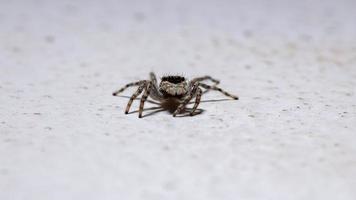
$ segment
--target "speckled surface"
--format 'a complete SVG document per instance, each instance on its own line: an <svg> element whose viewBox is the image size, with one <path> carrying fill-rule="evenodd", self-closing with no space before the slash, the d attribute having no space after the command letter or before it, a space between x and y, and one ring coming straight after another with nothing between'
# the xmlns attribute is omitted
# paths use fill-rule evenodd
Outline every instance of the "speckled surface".
<svg viewBox="0 0 356 200"><path fill-rule="evenodd" d="M0 0L0 200L85 199L203 199L285 199L334 199L351 200L356 198L356 100L355 96L356 74L355 1L177 1L12 1ZM150 70L160 75L174 73L183 74L190 78L200 75L211 75L221 80L221 87L241 97L239 101L228 100L218 93L210 92L204 95L200 107L204 112L198 116L174 118L167 112L144 111L144 119L138 119L137 113L123 115L128 98L111 96L112 92L129 82L148 77ZM137 111L138 102L134 102L132 110ZM123 94L129 96L134 90L129 90ZM157 106L153 104L146 104L147 108Z"/></svg>

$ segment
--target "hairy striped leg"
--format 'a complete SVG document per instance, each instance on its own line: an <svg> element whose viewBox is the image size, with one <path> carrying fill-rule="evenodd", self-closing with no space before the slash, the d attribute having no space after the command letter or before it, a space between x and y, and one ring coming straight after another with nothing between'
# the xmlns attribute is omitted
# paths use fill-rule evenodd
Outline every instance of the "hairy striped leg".
<svg viewBox="0 0 356 200"><path fill-rule="evenodd" d="M142 114L144 106L144 104L150 94L150 93L152 86L152 82L150 81L146 84L145 91L145 92L141 98L139 109L139 118L142 118Z"/></svg>
<svg viewBox="0 0 356 200"><path fill-rule="evenodd" d="M193 87L190 92L190 93L178 107L173 114L173 118L174 117L182 111L191 100L196 94L196 93L199 88L199 84L197 81L193 86Z"/></svg>
<svg viewBox="0 0 356 200"><path fill-rule="evenodd" d="M140 95L146 86L146 84L144 83L141 85L140 85L136 92L131 96L129 101L127 105L125 110L125 114L128 114L129 111L134 99L138 98L136 97Z"/></svg>
<svg viewBox="0 0 356 200"><path fill-rule="evenodd" d="M229 97L233 98L233 99L237 100L239 99L238 96L233 95L227 92L220 88L215 86L211 86L203 83L199 83L200 86L206 89L211 90L215 90L220 92Z"/></svg>
<svg viewBox="0 0 356 200"><path fill-rule="evenodd" d="M126 84L125 86L118 90L114 92L113 91L113 96L115 96L122 92L126 89L133 86L138 86L144 83L146 81L136 81L138 82L134 82Z"/></svg>
<svg viewBox="0 0 356 200"><path fill-rule="evenodd" d="M190 113L191 116L193 116L195 111L197 108L200 102L202 94L202 90L199 88L197 88L196 99L195 98L195 103L193 107L191 112Z"/></svg>
<svg viewBox="0 0 356 200"><path fill-rule="evenodd" d="M191 83L192 81L192 83L196 82L200 82L205 80L209 80L215 83L215 85L219 84L220 82L219 80L215 79L210 76L202 76L204 77L199 77L192 79Z"/></svg>
<svg viewBox="0 0 356 200"><path fill-rule="evenodd" d="M160 93L159 88L157 83L157 79L155 74L152 71L150 74L150 80L152 83L152 88L150 92L150 97L155 100L158 101L163 101L164 99L163 95Z"/></svg>

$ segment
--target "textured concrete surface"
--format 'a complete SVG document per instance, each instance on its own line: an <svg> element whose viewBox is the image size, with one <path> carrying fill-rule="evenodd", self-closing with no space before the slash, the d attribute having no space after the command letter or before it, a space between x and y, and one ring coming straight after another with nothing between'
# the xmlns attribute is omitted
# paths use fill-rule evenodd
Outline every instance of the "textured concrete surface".
<svg viewBox="0 0 356 200"><path fill-rule="evenodd" d="M0 0L0 200L87 199L203 199L284 199L336 199L349 200L356 199L356 100L355 96L356 74L356 26L355 1L120 1L40 1ZM203 102L200 107L205 112L194 117L173 118L170 113L146 110L144 119L137 119L137 113L123 114L128 99L124 97L112 97L111 93L128 82L148 77L150 70L160 75L174 73L183 74L190 78L200 75L211 75L221 80L221 87L241 97L240 101L230 101L218 93L210 92L203 96ZM134 102L132 111L137 111L138 102ZM123 94L129 96L134 90L129 90ZM153 104L146 104L147 108L157 107Z"/></svg>

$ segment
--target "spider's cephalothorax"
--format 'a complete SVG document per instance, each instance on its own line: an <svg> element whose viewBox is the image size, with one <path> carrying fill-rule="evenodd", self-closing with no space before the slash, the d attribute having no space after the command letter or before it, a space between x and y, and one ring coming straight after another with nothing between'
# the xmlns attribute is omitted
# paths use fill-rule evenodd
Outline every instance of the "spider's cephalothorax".
<svg viewBox="0 0 356 200"><path fill-rule="evenodd" d="M125 113L128 113L132 103L134 99L136 99L144 90L144 93L141 98L139 110L139 116L141 119L143 110L144 104L149 95L153 99L158 101L162 104L172 99L179 103L178 107L174 109L173 117L180 113L193 98L195 98L195 102L193 107L190 112L192 116L199 105L202 93L202 88L209 90L214 90L219 91L225 95L237 100L238 97L230 94L215 85L219 84L219 81L209 76L205 76L192 79L191 81L187 81L185 77L179 76L163 76L158 86L156 77L154 73L150 73L150 80L143 80L127 84L122 88L118 90L113 93L114 96L122 92L127 88L133 86L138 86L137 90L131 97L126 107ZM205 80L209 80L213 82L213 85L209 85L201 82Z"/></svg>
<svg viewBox="0 0 356 200"><path fill-rule="evenodd" d="M181 76L165 76L161 78L161 81L159 85L159 92L161 92L163 96L168 97L173 97L180 98L184 96L188 91L189 87L188 88L188 84L185 78Z"/></svg>

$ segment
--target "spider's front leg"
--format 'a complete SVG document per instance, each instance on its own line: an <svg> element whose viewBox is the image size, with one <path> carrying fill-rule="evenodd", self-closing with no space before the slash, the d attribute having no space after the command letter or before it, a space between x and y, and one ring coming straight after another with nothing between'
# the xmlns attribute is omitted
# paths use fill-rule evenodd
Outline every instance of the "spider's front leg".
<svg viewBox="0 0 356 200"><path fill-rule="evenodd" d="M190 114L192 115L197 107L200 101L201 91L199 87L199 83L197 82L195 83L194 83L193 87L190 92L184 100L178 107L173 114L173 117L176 117L177 114L181 113L181 112L191 100L196 94L197 96L197 98L194 106L193 109ZM199 98L198 96L199 94Z"/></svg>
<svg viewBox="0 0 356 200"><path fill-rule="evenodd" d="M151 85L150 97L155 100L158 101L162 101L164 100L164 96L162 94L159 90L158 87L159 89L158 83L157 85L157 80L156 76L152 71L150 74L150 79L152 86Z"/></svg>
<svg viewBox="0 0 356 200"><path fill-rule="evenodd" d="M146 85L147 84L142 83L144 84L141 84L135 93L131 96L129 101L127 105L125 110L125 114L129 114L128 113L132 104L134 100L135 99L141 94L144 89Z"/></svg>
<svg viewBox="0 0 356 200"><path fill-rule="evenodd" d="M157 85L157 80L156 75L152 72L150 72L149 76L150 74L150 81L151 81L153 85Z"/></svg>
<svg viewBox="0 0 356 200"><path fill-rule="evenodd" d="M191 116L193 116L195 111L200 103L201 98L202 94L202 90L199 88L197 88L196 99L195 98L195 103L193 107L191 112L190 113Z"/></svg>
<svg viewBox="0 0 356 200"><path fill-rule="evenodd" d="M139 109L139 118L142 118L142 114L144 106L144 104L150 94L152 86L152 82L151 81L147 81L145 85L145 92L141 98Z"/></svg>

